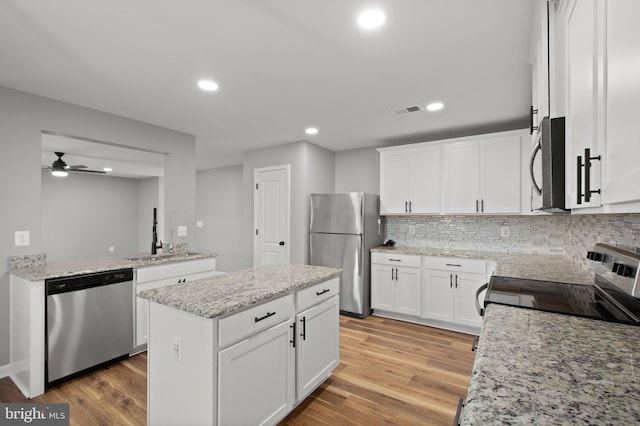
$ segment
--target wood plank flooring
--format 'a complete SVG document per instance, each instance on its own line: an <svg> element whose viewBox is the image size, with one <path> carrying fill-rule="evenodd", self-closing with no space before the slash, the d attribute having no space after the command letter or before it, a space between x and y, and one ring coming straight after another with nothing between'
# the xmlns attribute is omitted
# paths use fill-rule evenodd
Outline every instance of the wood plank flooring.
<svg viewBox="0 0 640 426"><path fill-rule="evenodd" d="M470 377L474 355L471 351L473 336L372 316L363 320L340 316L341 362L331 377L285 419L280 425L451 425L454 420L458 399L465 396ZM29 402L68 402L70 406L70 425L144 425L146 421L146 369L147 357L144 353L55 387ZM0 380L0 402L28 402L8 377Z"/></svg>

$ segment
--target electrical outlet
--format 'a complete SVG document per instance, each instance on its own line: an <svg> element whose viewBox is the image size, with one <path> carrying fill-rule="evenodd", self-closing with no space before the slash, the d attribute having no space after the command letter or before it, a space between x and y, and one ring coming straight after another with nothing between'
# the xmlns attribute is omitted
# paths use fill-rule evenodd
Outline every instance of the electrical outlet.
<svg viewBox="0 0 640 426"><path fill-rule="evenodd" d="M30 244L30 231L15 231L15 246L29 246Z"/></svg>
<svg viewBox="0 0 640 426"><path fill-rule="evenodd" d="M501 237L504 238L509 238L510 234L510 230L509 226L502 226L501 229Z"/></svg>
<svg viewBox="0 0 640 426"><path fill-rule="evenodd" d="M196 227L200 228L204 228L202 227L204 226L203 221L197 221L196 223Z"/></svg>
<svg viewBox="0 0 640 426"><path fill-rule="evenodd" d="M182 339L178 337L174 336L172 336L172 358L180 362L182 362Z"/></svg>
<svg viewBox="0 0 640 426"><path fill-rule="evenodd" d="M416 229L415 225L409 225L409 234L414 235L415 235L416 231Z"/></svg>
<svg viewBox="0 0 640 426"><path fill-rule="evenodd" d="M114 252L115 249L114 246L110 246L109 248L109 252Z"/></svg>
<svg viewBox="0 0 640 426"><path fill-rule="evenodd" d="M178 236L187 236L187 226L178 226L177 228L177 232Z"/></svg>

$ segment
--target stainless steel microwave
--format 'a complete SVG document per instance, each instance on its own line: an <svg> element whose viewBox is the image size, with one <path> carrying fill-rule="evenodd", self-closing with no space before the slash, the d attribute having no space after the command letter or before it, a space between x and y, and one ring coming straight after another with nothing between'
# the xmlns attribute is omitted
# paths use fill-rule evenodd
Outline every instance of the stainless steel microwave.
<svg viewBox="0 0 640 426"><path fill-rule="evenodd" d="M554 118L544 117L538 129L533 145L530 163L530 172L532 192L531 206L533 210L539 210L553 213L566 212L565 205L565 117Z"/></svg>

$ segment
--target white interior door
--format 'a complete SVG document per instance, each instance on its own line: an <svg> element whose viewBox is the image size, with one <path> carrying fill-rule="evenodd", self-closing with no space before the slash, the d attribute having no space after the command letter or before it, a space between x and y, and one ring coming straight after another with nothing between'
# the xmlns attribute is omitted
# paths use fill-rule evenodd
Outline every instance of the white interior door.
<svg viewBox="0 0 640 426"><path fill-rule="evenodd" d="M266 168L254 169L254 267L270 264L282 264L289 263L289 237L290 233L289 226L289 217L290 165L284 165Z"/></svg>

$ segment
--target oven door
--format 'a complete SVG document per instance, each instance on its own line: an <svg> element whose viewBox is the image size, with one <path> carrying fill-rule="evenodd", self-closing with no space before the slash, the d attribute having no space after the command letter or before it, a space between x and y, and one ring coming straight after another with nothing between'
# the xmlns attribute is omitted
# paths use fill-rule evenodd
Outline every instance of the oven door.
<svg viewBox="0 0 640 426"><path fill-rule="evenodd" d="M533 211L542 209L543 205L542 192L542 131L539 129L533 141L532 151L529 166L531 189L531 210Z"/></svg>

